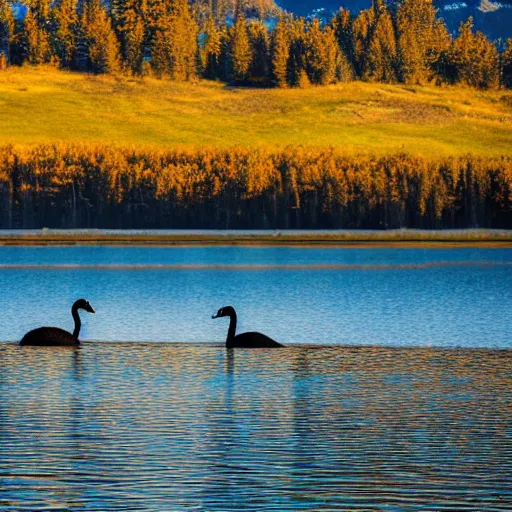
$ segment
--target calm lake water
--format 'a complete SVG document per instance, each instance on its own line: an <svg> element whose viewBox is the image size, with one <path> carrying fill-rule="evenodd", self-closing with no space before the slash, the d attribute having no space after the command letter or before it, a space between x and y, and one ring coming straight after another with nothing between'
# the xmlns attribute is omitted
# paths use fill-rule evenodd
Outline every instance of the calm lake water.
<svg viewBox="0 0 512 512"><path fill-rule="evenodd" d="M71 305L79 296L88 299L96 310L96 315L83 314L82 340L118 341L223 342L229 325L227 319L211 320L211 314L222 306L233 305L239 314L239 330L259 330L285 344L319 344L512 348L512 249L323 249L222 247L198 248L128 248L94 247L40 248L2 247L0 253L0 340L17 341L30 329L44 325L55 325L72 330Z"/></svg>
<svg viewBox="0 0 512 512"><path fill-rule="evenodd" d="M512 249L471 249L195 248L118 248L96 247L42 248L0 247L0 341L0 396L0 511L255 511L312 510L403 511L511 511L512 503ZM16 343L28 329L47 324L72 329L70 306L80 296L88 298L98 314L83 313L82 339L89 340L78 348L19 347ZM238 309L240 330L259 330L290 346L277 350L224 350L227 319L210 320L212 312L229 303Z"/></svg>

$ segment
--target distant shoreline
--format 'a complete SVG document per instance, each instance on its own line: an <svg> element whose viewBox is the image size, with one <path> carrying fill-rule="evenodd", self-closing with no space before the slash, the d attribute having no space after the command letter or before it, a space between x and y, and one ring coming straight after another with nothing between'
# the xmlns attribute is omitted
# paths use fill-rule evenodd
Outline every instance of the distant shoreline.
<svg viewBox="0 0 512 512"><path fill-rule="evenodd" d="M314 231L296 230L263 230L247 231L225 230L103 230L88 229L78 230L44 229L40 230L0 230L0 246L61 246L84 245L139 246L224 246L228 245L253 246L293 246L360 247L489 247L512 248L512 230L495 230L479 229L457 230L327 230Z"/></svg>

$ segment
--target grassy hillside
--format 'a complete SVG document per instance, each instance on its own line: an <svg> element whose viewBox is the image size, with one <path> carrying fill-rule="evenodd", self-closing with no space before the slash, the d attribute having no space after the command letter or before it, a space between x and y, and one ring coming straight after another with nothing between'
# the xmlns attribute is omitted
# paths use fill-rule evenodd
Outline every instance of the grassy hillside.
<svg viewBox="0 0 512 512"><path fill-rule="evenodd" d="M383 153L403 151L431 156L464 154L470 152L485 155L510 154L512 146L512 92L499 91L482 92L461 88L412 87L359 83L301 90L259 90L226 88L223 84L208 82L185 84L147 79L143 81L90 76L47 69L11 68L0 73L0 145L11 144L22 146L63 141L77 143L144 147L207 146L224 148L232 145L278 147L301 144L321 147L332 146L348 151Z"/></svg>

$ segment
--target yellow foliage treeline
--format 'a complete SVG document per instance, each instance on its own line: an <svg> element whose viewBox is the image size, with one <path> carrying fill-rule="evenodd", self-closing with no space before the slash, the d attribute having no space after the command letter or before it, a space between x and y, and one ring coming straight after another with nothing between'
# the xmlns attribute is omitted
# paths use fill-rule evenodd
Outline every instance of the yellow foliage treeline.
<svg viewBox="0 0 512 512"><path fill-rule="evenodd" d="M341 150L298 147L271 150L238 148L228 149L179 149L171 151L137 151L106 146L92 147L48 145L19 150L11 146L0 147L0 228L74 227L117 228L393 228L401 227L418 228L512 227L512 157L479 157L470 155L435 159L404 154L378 156L345 154Z"/></svg>

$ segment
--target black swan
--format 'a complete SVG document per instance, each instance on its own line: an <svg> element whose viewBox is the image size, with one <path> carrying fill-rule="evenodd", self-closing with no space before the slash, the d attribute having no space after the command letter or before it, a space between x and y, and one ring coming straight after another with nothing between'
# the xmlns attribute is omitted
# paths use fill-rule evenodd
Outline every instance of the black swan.
<svg viewBox="0 0 512 512"><path fill-rule="evenodd" d="M233 307L228 306L218 310L216 314L212 316L213 319L227 316L230 317L230 323L226 343L226 348L259 348L284 347L282 345L262 333L256 332L249 332L236 335L235 336L237 320L237 316Z"/></svg>
<svg viewBox="0 0 512 512"><path fill-rule="evenodd" d="M74 330L72 334L62 329L55 327L44 327L38 328L27 333L21 340L20 345L52 346L79 345L79 340L78 338L81 326L81 321L78 312L79 308L91 313L95 313L95 311L86 299L79 299L72 305L72 314L75 324Z"/></svg>

